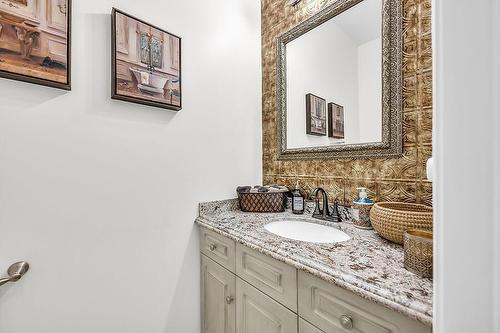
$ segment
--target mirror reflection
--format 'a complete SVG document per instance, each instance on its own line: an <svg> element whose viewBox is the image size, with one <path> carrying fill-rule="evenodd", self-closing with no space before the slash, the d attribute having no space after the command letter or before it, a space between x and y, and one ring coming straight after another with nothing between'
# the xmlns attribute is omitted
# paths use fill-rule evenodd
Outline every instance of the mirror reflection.
<svg viewBox="0 0 500 333"><path fill-rule="evenodd" d="M288 43L286 47L286 86L287 98L286 127L287 149L378 142L382 140L382 0L365 0Z"/></svg>

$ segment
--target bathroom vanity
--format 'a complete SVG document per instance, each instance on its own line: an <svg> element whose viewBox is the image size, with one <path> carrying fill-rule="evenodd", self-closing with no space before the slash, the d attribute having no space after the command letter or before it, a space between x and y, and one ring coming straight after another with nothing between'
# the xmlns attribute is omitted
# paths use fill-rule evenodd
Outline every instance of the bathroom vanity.
<svg viewBox="0 0 500 333"><path fill-rule="evenodd" d="M334 224L315 219L306 214L299 219L289 212L274 214L245 213L239 210L236 199L200 204L200 215L196 221L200 229L202 333L265 333L270 332L293 333L349 332L370 333L416 333L432 331L432 280L419 278L403 268L403 252L401 247L383 240L375 232L355 229L349 221ZM269 223L294 219L298 221L321 224L343 231L351 239L332 244L304 242L278 236L265 228Z"/></svg>

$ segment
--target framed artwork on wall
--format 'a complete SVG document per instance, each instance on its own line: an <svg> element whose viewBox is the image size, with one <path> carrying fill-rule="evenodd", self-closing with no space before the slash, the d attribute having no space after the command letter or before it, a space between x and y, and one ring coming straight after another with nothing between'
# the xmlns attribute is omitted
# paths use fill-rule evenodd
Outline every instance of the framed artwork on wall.
<svg viewBox="0 0 500 333"><path fill-rule="evenodd" d="M112 13L112 98L130 102L178 111L182 109L181 58L181 38L135 17L113 8Z"/></svg>
<svg viewBox="0 0 500 333"><path fill-rule="evenodd" d="M0 77L48 86L67 90L71 90L71 0L38 0L34 1L20 0L6 0L0 2ZM44 2L44 7L39 3Z"/></svg>
<svg viewBox="0 0 500 333"><path fill-rule="evenodd" d="M344 107L335 103L328 103L328 136L337 139L345 139Z"/></svg>
<svg viewBox="0 0 500 333"><path fill-rule="evenodd" d="M313 94L310 93L306 95L306 134L313 135L322 136L326 136L327 132L327 121L326 100Z"/></svg>

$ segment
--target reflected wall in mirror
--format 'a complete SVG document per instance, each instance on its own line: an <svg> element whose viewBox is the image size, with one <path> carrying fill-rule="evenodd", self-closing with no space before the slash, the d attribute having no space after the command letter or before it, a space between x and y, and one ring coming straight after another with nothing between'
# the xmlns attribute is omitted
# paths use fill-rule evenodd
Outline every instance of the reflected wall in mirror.
<svg viewBox="0 0 500 333"><path fill-rule="evenodd" d="M378 157L396 157L402 154L401 97L401 0L339 0L278 38L278 139L280 159ZM328 108L325 119L319 117L320 113L311 112L311 97L313 101L324 100ZM316 124L320 126L325 123L325 130L310 128Z"/></svg>

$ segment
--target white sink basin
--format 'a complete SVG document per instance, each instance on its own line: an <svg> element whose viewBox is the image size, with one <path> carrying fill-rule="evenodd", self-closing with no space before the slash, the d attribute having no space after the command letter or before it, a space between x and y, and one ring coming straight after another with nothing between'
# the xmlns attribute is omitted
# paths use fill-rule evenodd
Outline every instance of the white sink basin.
<svg viewBox="0 0 500 333"><path fill-rule="evenodd" d="M302 241L316 243L334 243L346 241L351 237L344 232L336 228L318 224L293 220L282 220L280 221L272 222L264 226L265 230L282 237Z"/></svg>

